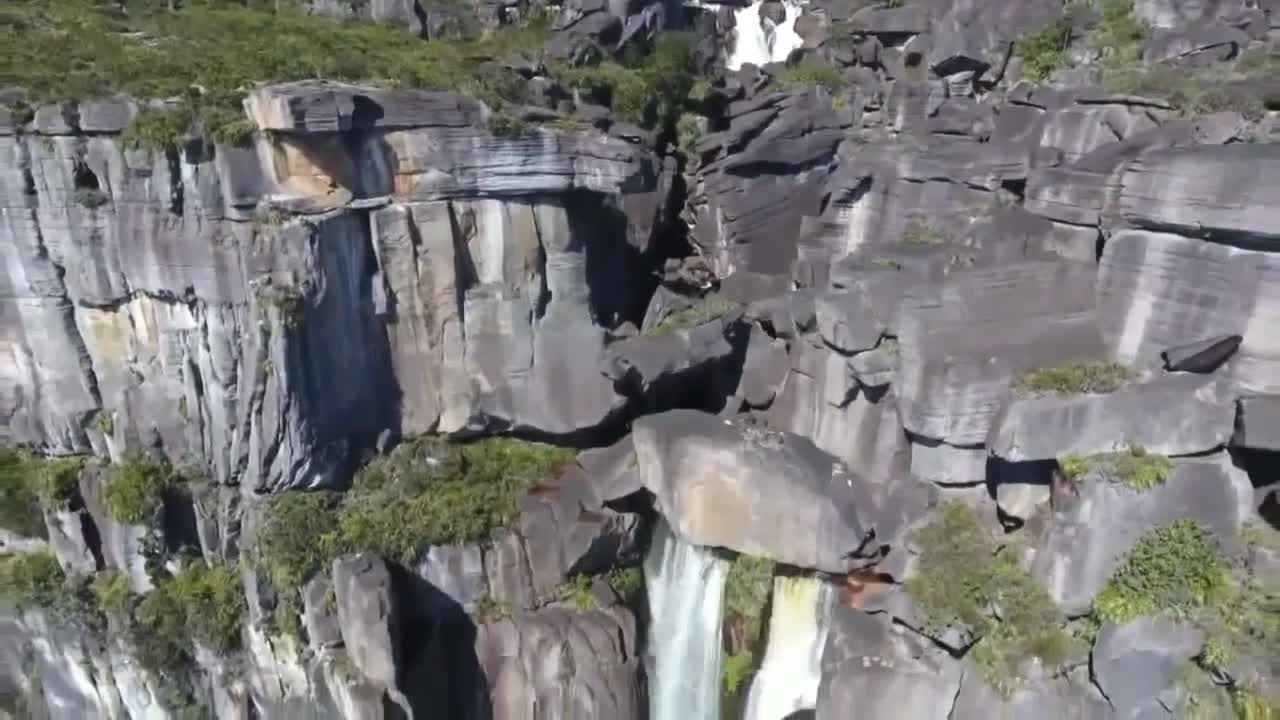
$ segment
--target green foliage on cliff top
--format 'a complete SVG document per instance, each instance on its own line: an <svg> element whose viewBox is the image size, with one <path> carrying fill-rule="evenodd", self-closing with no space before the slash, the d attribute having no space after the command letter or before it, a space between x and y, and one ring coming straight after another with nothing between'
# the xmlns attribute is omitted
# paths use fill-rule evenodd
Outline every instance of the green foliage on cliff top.
<svg viewBox="0 0 1280 720"><path fill-rule="evenodd" d="M1146 490L1163 483L1174 468L1173 462L1163 455L1150 453L1140 446L1132 446L1125 450L1092 454L1085 456L1074 454L1064 456L1058 461L1063 472L1070 480L1077 480L1092 471L1096 471L1108 479L1128 486L1136 490Z"/></svg>
<svg viewBox="0 0 1280 720"><path fill-rule="evenodd" d="M181 98L181 109L171 116L146 115L134 139L159 146L171 144L182 134L174 129L189 122L224 138L244 132L243 93L255 83L323 78L344 81L430 89L462 89L485 97L493 80L476 68L484 59L541 47L545 31L543 23L520 29L506 29L472 40L424 42L405 30L377 22L331 20L285 6L277 13L272 7L203 0L185 0L179 11L167 11L163 3L131 4L127 15L90 0L9 0L0 11L0 86L17 85L32 92L32 104L85 98L120 91L142 98Z"/></svg>
<svg viewBox="0 0 1280 720"><path fill-rule="evenodd" d="M607 61L594 66L578 67L557 66L550 69L556 78L567 86L606 96L616 116L623 120L646 127L664 127L675 123L696 82L695 52L696 38L689 32L664 32L658 38L651 53L641 58L624 58L621 62Z"/></svg>
<svg viewBox="0 0 1280 720"><path fill-rule="evenodd" d="M1058 395L1063 396L1090 393L1109 393L1116 390L1132 377L1132 370L1121 364L1103 360L1082 359L1067 361L1056 366L1034 370L1019 377L1014 386L1015 391L1025 396L1046 395Z"/></svg>
<svg viewBox="0 0 1280 720"><path fill-rule="evenodd" d="M83 457L42 457L26 451L0 448L0 526L28 537L44 537L46 532L40 508L56 509L65 506L77 493L78 474L84 463Z"/></svg>
<svg viewBox="0 0 1280 720"><path fill-rule="evenodd" d="M521 494L541 481L552 478L576 457L573 450L507 438L491 438L468 444L450 444L435 438L423 438L401 444L392 453L374 459L358 473L349 492L285 492L266 500L264 519L253 554L276 588L291 597L308 578L326 568L336 556L366 550L400 563L412 563L422 549L430 545L484 540L497 527L509 526L518 518L517 501Z"/></svg>
<svg viewBox="0 0 1280 720"><path fill-rule="evenodd" d="M1073 24L1070 14L1064 14L1058 18L1031 32L1016 41L1014 49L1023 62L1023 74L1030 79L1040 82L1044 81L1055 71L1067 64L1067 48L1070 42Z"/></svg>
<svg viewBox="0 0 1280 720"><path fill-rule="evenodd" d="M954 500L941 506L935 519L917 533L915 540L921 551L917 572L905 582L905 588L921 609L929 629L937 633L951 626L980 641L971 652L971 658L985 678L1001 692L1009 692L1017 681L1023 662L1036 657L1050 667L1064 663L1069 651L1069 639L1063 628L1066 619L1041 585L1019 565L1007 548L1002 548L972 508Z"/></svg>
<svg viewBox="0 0 1280 720"><path fill-rule="evenodd" d="M112 465L105 491L105 503L108 514L117 521L133 524L143 523L150 519L161 505L164 493L174 482L173 474L166 461L144 453L135 453L124 457Z"/></svg>
<svg viewBox="0 0 1280 720"><path fill-rule="evenodd" d="M1099 21L1089 35L1089 45L1100 53L1105 66L1118 67L1131 65L1141 61L1142 52L1152 30L1148 23L1134 14L1133 0L1094 0L1093 4L1099 13Z"/></svg>

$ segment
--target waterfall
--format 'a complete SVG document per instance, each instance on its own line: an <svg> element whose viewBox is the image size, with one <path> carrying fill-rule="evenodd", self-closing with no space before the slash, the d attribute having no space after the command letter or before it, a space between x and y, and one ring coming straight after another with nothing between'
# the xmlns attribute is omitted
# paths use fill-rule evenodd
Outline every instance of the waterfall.
<svg viewBox="0 0 1280 720"><path fill-rule="evenodd" d="M651 617L647 663L651 720L720 720L720 672L722 605L728 562L714 554L711 548L689 544L676 536L661 518L654 530L652 544L644 564Z"/></svg>
<svg viewBox="0 0 1280 720"><path fill-rule="evenodd" d="M800 46L802 41L793 28L801 10L799 0L783 0L785 19L780 25L775 26L771 20L762 18L760 11L764 0L752 0L751 4L735 11L735 40L726 60L727 69L736 70L746 63L762 66L767 63L785 61L791 52Z"/></svg>
<svg viewBox="0 0 1280 720"><path fill-rule="evenodd" d="M813 577L793 577L777 576L774 581L772 607L765 656L750 688L744 720L782 720L798 710L815 708L821 673L821 660L829 627L835 591L831 585Z"/></svg>

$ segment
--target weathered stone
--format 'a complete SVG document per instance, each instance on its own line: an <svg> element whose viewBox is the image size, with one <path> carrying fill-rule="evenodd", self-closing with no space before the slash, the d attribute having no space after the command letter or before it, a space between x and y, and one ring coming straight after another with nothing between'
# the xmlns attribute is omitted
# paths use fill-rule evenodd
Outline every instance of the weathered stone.
<svg viewBox="0 0 1280 720"><path fill-rule="evenodd" d="M1092 673L1100 689L1107 697L1119 718L1135 718L1157 716L1168 710L1160 695L1174 687L1181 665L1200 654L1206 635L1202 630L1167 617L1140 617L1120 625L1104 624L1098 633L1091 660Z"/></svg>
<svg viewBox="0 0 1280 720"><path fill-rule="evenodd" d="M305 584L302 590L303 610L302 617L308 640L312 648L334 647L343 644L343 639L337 614L336 591L328 575L322 574L313 578Z"/></svg>
<svg viewBox="0 0 1280 720"><path fill-rule="evenodd" d="M834 458L799 436L756 428L703 413L679 410L640 418L632 428L642 481L657 497L658 506L674 530L688 542L727 548L800 566L836 572L848 569L866 549L869 529L859 519L854 485L862 482Z"/></svg>
<svg viewBox="0 0 1280 720"><path fill-rule="evenodd" d="M337 558L333 563L332 574L336 600L337 618L342 641L355 667L363 677L385 689L389 697L408 714L412 714L408 701L399 689L400 633L400 616L390 571L382 560L366 553Z"/></svg>
<svg viewBox="0 0 1280 720"><path fill-rule="evenodd" d="M1259 395L1240 398L1239 423L1236 434L1233 438L1233 443L1240 446L1272 451L1280 451L1280 396Z"/></svg>
<svg viewBox="0 0 1280 720"><path fill-rule="evenodd" d="M1160 353L1166 370L1177 372L1211 373L1220 367L1237 349L1242 339L1240 335L1229 335L1209 338L1201 341L1168 348Z"/></svg>

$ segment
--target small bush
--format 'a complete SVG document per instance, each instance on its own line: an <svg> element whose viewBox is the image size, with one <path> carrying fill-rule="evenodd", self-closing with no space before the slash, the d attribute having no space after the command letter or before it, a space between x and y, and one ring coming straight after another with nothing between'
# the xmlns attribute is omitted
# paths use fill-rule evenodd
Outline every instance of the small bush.
<svg viewBox="0 0 1280 720"><path fill-rule="evenodd" d="M485 596L478 602L472 616L478 624L488 624L507 619L511 616L511 609L508 603L495 600L491 597Z"/></svg>
<svg viewBox="0 0 1280 720"><path fill-rule="evenodd" d="M1006 694L1017 684L1023 662L1035 657L1051 667L1064 663L1071 643L1063 628L1066 619L1041 585L998 543L971 508L955 501L943 504L934 520L918 532L915 539L921 550L917 572L904 583L907 591L919 606L930 631L940 632L951 626L978 643L972 651L972 661L992 685Z"/></svg>
<svg viewBox="0 0 1280 720"><path fill-rule="evenodd" d="M1100 360L1072 360L1053 367L1039 369L1025 374L1015 382L1014 390L1023 396L1054 395L1065 396L1082 394L1114 392L1132 377L1132 372L1122 364Z"/></svg>
<svg viewBox="0 0 1280 720"><path fill-rule="evenodd" d="M112 414L110 411L103 409L96 412L93 418L92 427L104 436L112 436L114 433L114 422Z"/></svg>
<svg viewBox="0 0 1280 720"><path fill-rule="evenodd" d="M607 578L610 586L617 595L625 601L635 597L643 589L644 583L643 573L640 568L634 567L615 568L610 571Z"/></svg>
<svg viewBox="0 0 1280 720"><path fill-rule="evenodd" d="M193 118L188 109L164 109L148 108L139 112L133 121L125 130L121 137L122 142L129 147L157 150L167 150L177 148L191 129Z"/></svg>
<svg viewBox="0 0 1280 720"><path fill-rule="evenodd" d="M85 463L83 457L42 457L26 451L0 450L0 525L27 537L45 537L46 530L41 509L55 510L64 508L78 493L79 473Z"/></svg>
<svg viewBox="0 0 1280 720"><path fill-rule="evenodd" d="M100 608L110 616L122 616L127 615L132 595L128 577L122 572L115 570L105 570L96 574L90 584L90 588L94 595Z"/></svg>
<svg viewBox="0 0 1280 720"><path fill-rule="evenodd" d="M1107 622L1121 623L1139 616L1169 612L1184 616L1201 607L1222 597L1228 586L1228 567L1211 532L1190 519L1181 519L1155 529L1143 535L1122 560L1102 590L1094 599L1094 612Z"/></svg>
<svg viewBox="0 0 1280 720"><path fill-rule="evenodd" d="M161 591L172 596L184 619L187 636L224 656L240 647L240 630L245 610L244 592L234 568L218 565L210 566L197 562L186 567L176 575L162 584Z"/></svg>
<svg viewBox="0 0 1280 720"><path fill-rule="evenodd" d="M173 477L166 463L148 454L135 453L124 457L112 466L105 492L105 503L108 514L115 520L130 524L138 524L149 520L161 505L165 491L171 486Z"/></svg>
<svg viewBox="0 0 1280 720"><path fill-rule="evenodd" d="M672 313L651 327L645 334L652 335L676 329L688 329L706 323L723 316L739 308L739 304L725 298L718 293L713 292L701 298L689 307Z"/></svg>
<svg viewBox="0 0 1280 720"><path fill-rule="evenodd" d="M593 579L590 575L582 574L574 574L559 590L558 594L562 600L567 601L579 610L584 612L596 609L600 606L593 589Z"/></svg>
<svg viewBox="0 0 1280 720"><path fill-rule="evenodd" d="M797 65L788 67L782 71L777 80L782 88L790 90L803 90L813 87L822 87L832 99L833 107L843 107L847 84L841 70L833 66L815 62L804 62Z"/></svg>
<svg viewBox="0 0 1280 720"><path fill-rule="evenodd" d="M531 124L517 117L501 112L494 112L488 120L490 132L496 136L516 138L532 134L536 132Z"/></svg>
<svg viewBox="0 0 1280 720"><path fill-rule="evenodd" d="M689 113L680 114L676 124L677 145L681 151L688 155L692 154L697 144L701 139L703 118L697 114Z"/></svg>
<svg viewBox="0 0 1280 720"><path fill-rule="evenodd" d="M1066 51L1071 40L1073 25L1072 19L1068 16L1064 15L1029 33L1015 43L1015 50L1023 62L1023 73L1030 79L1041 82L1047 79L1053 72L1066 65L1068 59Z"/></svg>
<svg viewBox="0 0 1280 720"><path fill-rule="evenodd" d="M1104 65L1112 68L1132 65L1141 61L1142 52L1151 32L1150 25L1133 14L1133 0L1093 0L1100 14L1099 23L1089 35L1089 44L1100 53Z"/></svg>
<svg viewBox="0 0 1280 720"><path fill-rule="evenodd" d="M675 123L695 83L695 41L691 33L669 31L659 35L652 53L636 62L626 64L610 61L595 66L581 67L556 66L550 69L554 77L567 87L576 88L597 96L604 95L617 118L642 126L664 128Z"/></svg>
<svg viewBox="0 0 1280 720"><path fill-rule="evenodd" d="M721 668L721 680L723 693L728 696L734 696L744 685L754 672L754 654L748 650L744 650L737 653L727 655L722 659Z"/></svg>
<svg viewBox="0 0 1280 720"><path fill-rule="evenodd" d="M919 244L923 245L940 244L947 241L948 237L945 231L929 222L917 220L913 220L907 224L900 238L901 242L909 244Z"/></svg>
<svg viewBox="0 0 1280 720"><path fill-rule="evenodd" d="M1059 464L1064 474L1071 480L1078 480L1091 471L1096 471L1109 480L1122 483L1136 490L1146 490L1163 483L1174 468L1174 464L1165 456L1148 452L1140 446L1132 446L1126 450L1100 453L1086 456L1068 455L1060 459Z"/></svg>
<svg viewBox="0 0 1280 720"><path fill-rule="evenodd" d="M51 551L43 550L35 552L0 557L0 597L22 610L41 610L53 622L69 625L93 632L99 631L103 625L103 619L97 608L95 600L83 578L65 575Z"/></svg>
<svg viewBox="0 0 1280 720"><path fill-rule="evenodd" d="M742 622L749 643L755 643L762 635L765 618L764 611L772 590L774 566L774 562L769 559L740 554L734 558L728 572L725 585L725 595L726 617L735 616Z"/></svg>

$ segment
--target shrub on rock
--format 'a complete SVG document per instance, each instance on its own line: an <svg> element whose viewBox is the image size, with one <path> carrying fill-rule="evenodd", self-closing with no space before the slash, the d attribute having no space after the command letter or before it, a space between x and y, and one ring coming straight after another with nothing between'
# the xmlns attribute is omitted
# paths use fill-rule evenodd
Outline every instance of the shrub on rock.
<svg viewBox="0 0 1280 720"><path fill-rule="evenodd" d="M1066 455L1059 460L1059 466L1068 479L1076 481L1091 472L1096 472L1106 479L1121 483L1136 490L1146 490L1163 483L1175 466L1166 456L1147 452L1142 446L1132 446L1125 450L1084 455Z"/></svg>
<svg viewBox="0 0 1280 720"><path fill-rule="evenodd" d="M1104 621L1119 623L1139 616L1168 612L1187 615L1197 608L1222 598L1227 586L1229 568L1212 533L1193 520L1181 519L1152 530L1139 539L1122 561L1094 601L1095 612Z"/></svg>
<svg viewBox="0 0 1280 720"><path fill-rule="evenodd" d="M1021 376L1015 383L1015 391L1024 396L1053 395L1063 396L1092 393L1109 393L1116 390L1132 377L1132 371L1122 364L1104 360L1083 359L1068 361L1056 366L1034 370Z"/></svg>

